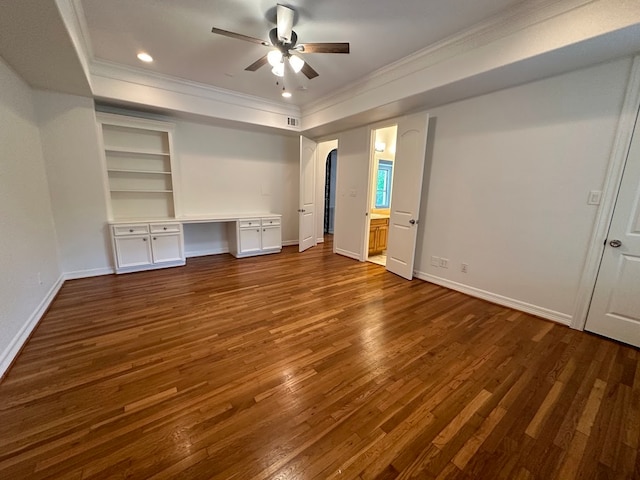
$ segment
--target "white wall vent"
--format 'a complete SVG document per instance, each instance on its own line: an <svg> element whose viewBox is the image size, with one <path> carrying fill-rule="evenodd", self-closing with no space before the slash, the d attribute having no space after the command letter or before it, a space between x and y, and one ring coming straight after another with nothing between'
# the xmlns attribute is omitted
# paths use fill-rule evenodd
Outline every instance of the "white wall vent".
<svg viewBox="0 0 640 480"><path fill-rule="evenodd" d="M288 117L287 120L287 125L289 126L298 127L300 122L298 118Z"/></svg>

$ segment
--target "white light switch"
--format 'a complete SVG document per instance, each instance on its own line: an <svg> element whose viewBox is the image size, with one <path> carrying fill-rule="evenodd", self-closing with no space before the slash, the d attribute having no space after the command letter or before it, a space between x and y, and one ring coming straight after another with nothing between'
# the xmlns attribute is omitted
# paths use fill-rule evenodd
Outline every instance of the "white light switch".
<svg viewBox="0 0 640 480"><path fill-rule="evenodd" d="M588 205L599 205L601 200L602 193L603 192L594 190L589 192L588 202Z"/></svg>

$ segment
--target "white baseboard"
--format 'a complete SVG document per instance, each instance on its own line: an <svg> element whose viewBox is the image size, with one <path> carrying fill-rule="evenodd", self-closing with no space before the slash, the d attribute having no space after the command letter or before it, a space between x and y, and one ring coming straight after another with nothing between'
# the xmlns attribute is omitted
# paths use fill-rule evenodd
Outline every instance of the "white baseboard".
<svg viewBox="0 0 640 480"><path fill-rule="evenodd" d="M354 259L359 261L360 259L360 254L358 253L347 251L342 249L336 248L335 253Z"/></svg>
<svg viewBox="0 0 640 480"><path fill-rule="evenodd" d="M299 241L297 240L287 240L289 241L284 241L282 242L282 246L292 246L299 245Z"/></svg>
<svg viewBox="0 0 640 480"><path fill-rule="evenodd" d="M464 293L468 295L486 300L494 303L560 323L569 326L573 316L552 310L486 291L473 287L439 277L423 272L416 271L414 274L416 278Z"/></svg>
<svg viewBox="0 0 640 480"><path fill-rule="evenodd" d="M40 303L17 334L12 340L4 351L0 355L0 379L4 376L6 372L35 328L62 286L63 285L65 276L61 275L57 281L53 285Z"/></svg>
<svg viewBox="0 0 640 480"><path fill-rule="evenodd" d="M82 270L67 272L63 274L64 280L68 280L92 277L113 274L115 273L115 269L111 267L105 267L105 268Z"/></svg>
<svg viewBox="0 0 640 480"><path fill-rule="evenodd" d="M220 248L204 250L201 250L185 252L185 258L191 258L205 256L221 254L229 253L228 247L226 248Z"/></svg>
<svg viewBox="0 0 640 480"><path fill-rule="evenodd" d="M317 243L324 243L324 237L319 237L321 238L317 238Z"/></svg>

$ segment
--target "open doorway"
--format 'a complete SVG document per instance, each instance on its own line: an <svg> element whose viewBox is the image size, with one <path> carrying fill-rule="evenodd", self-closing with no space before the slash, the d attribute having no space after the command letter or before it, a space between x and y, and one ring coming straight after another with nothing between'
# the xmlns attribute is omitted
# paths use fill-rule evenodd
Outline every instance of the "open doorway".
<svg viewBox="0 0 640 480"><path fill-rule="evenodd" d="M386 267L387 240L388 241L391 200L393 194L392 190L397 134L397 125L386 127L374 130L374 135L371 169L369 206L368 219L368 246L366 254L367 261Z"/></svg>
<svg viewBox="0 0 640 480"><path fill-rule="evenodd" d="M337 149L333 149L326 158L325 175L324 204L324 211L323 234L326 235L333 235L334 231L335 213L336 185L337 161Z"/></svg>

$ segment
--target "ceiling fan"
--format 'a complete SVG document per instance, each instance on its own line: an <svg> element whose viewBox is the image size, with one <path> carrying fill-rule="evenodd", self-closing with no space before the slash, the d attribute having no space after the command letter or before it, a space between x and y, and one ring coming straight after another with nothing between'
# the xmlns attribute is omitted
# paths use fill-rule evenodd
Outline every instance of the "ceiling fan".
<svg viewBox="0 0 640 480"><path fill-rule="evenodd" d="M286 61L296 73L301 72L310 80L320 75L312 67L297 54L312 53L334 53L349 54L349 43L344 42L338 43L297 43L298 39L296 32L292 30L295 11L291 8L277 3L276 13L277 17L276 27L269 31L269 41L263 40L249 36L213 27L212 33L247 41L274 48L262 57L247 67L245 71L255 71L268 63L273 67L272 73L279 77L283 76Z"/></svg>

